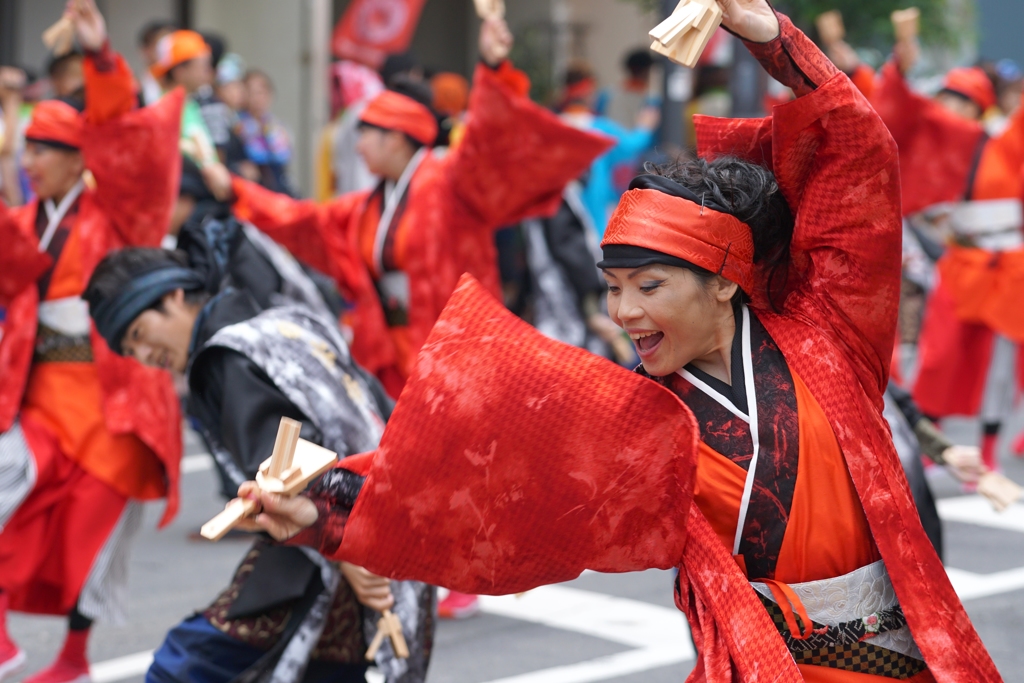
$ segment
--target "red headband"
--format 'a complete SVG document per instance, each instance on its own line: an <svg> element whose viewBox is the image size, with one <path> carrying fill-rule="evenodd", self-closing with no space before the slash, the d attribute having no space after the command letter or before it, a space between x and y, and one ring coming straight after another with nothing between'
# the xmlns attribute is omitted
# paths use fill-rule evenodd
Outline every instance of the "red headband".
<svg viewBox="0 0 1024 683"><path fill-rule="evenodd" d="M754 246L750 227L733 216L704 207L693 202L652 189L632 189L623 196L607 227L601 246L616 245L630 245L649 249L682 259L735 282L748 294L752 292L754 266L753 262Z"/></svg>
<svg viewBox="0 0 1024 683"><path fill-rule="evenodd" d="M438 130L437 120L428 108L411 98L392 91L385 91L372 100L360 117L361 122L389 130L399 131L426 146L432 146L437 138Z"/></svg>
<svg viewBox="0 0 1024 683"><path fill-rule="evenodd" d="M25 132L25 138L45 142L54 142L78 149L82 146L84 123L83 117L71 106L58 100L45 100L36 105L33 111L30 123Z"/></svg>

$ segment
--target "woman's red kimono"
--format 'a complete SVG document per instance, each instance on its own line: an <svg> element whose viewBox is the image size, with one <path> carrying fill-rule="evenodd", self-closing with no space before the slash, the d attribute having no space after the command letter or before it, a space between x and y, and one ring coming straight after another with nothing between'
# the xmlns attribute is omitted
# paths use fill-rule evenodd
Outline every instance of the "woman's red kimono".
<svg viewBox="0 0 1024 683"><path fill-rule="evenodd" d="M392 248L397 268L407 276L409 291L408 319L403 326L388 326L374 281L381 276L373 262L371 242L381 215L380 194L369 192L348 193L326 204L294 200L237 178L234 182L238 213L289 249L298 259L335 277L345 298L354 305L349 322L354 332L352 351L358 362L381 379L389 393L397 397L431 328L463 272L471 273L497 295L500 291L493 231L531 217L555 212L565 186L586 171L591 161L611 144L607 139L571 128L526 97L525 79L506 62L496 70L480 64L475 75L465 135L459 145L442 157L428 152L412 178Z"/></svg>
<svg viewBox="0 0 1024 683"><path fill-rule="evenodd" d="M981 406L996 332L1019 344L1024 343L1024 317L1018 300L1024 284L1024 247L997 252L950 244L938 263L939 281L929 299L920 338L920 365L913 396L924 411L931 416L978 415ZM872 101L899 146L904 217L936 204L1024 198L1024 107L1020 107L1000 136L988 138L981 124L951 113L935 101L913 92L893 61L884 66L879 84Z"/></svg>
<svg viewBox="0 0 1024 683"><path fill-rule="evenodd" d="M177 513L179 464L182 451L180 405L169 375L113 353L93 328L91 335L92 362L34 364L40 291L36 281L54 264L49 254L39 252L36 224L42 204L37 200L21 208L0 207L0 299L8 308L0 349L0 431L7 431L19 419L38 471L36 486L0 532L0 587L9 595L12 609L65 615L74 605L94 559L116 523L127 499L167 498L162 527ZM46 299L80 296L99 261L110 251L127 246L158 246L166 230L177 192L180 164L177 142L183 94L174 92L152 107L135 110L134 81L125 60L104 48L103 54L85 57L86 106L82 153L96 188L86 187L64 224L69 224L69 236L51 277ZM89 515L74 515L74 504L89 510Z"/></svg>
<svg viewBox="0 0 1024 683"><path fill-rule="evenodd" d="M470 278L465 278L434 328L376 452L347 459L342 466L368 476L350 513L327 515L331 500L315 498L323 521L306 537L327 554L396 578L414 578L472 593L506 594L577 577L584 569L608 572L680 567L676 603L687 614L700 655L690 681L804 681L804 677L741 569L693 499L700 443L694 416L675 394L648 380L581 351L547 340L507 312ZM799 274L778 314L756 301L751 306L831 426L877 547L928 669L920 680L993 682L1001 680L965 613L923 531L881 411L898 305L901 235L896 146L866 100L784 16L781 37L765 45L747 45L773 75L802 95L764 120L701 119L696 123L703 155L733 154L772 168L797 218L793 246ZM847 681L880 679L818 667L816 680Z"/></svg>

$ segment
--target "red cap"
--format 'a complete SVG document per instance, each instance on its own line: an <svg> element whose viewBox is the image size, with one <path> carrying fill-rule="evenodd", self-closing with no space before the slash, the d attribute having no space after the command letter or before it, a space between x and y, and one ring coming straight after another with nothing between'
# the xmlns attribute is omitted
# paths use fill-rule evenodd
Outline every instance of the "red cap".
<svg viewBox="0 0 1024 683"><path fill-rule="evenodd" d="M26 139L44 142L50 142L57 143L78 149L82 146L84 125L84 120L77 110L68 104L57 100L45 100L36 105L33 111L30 123L25 132Z"/></svg>
<svg viewBox="0 0 1024 683"><path fill-rule="evenodd" d="M385 91L372 100L360 117L361 122L387 130L399 131L426 146L433 146L438 134L438 126L436 118L427 107L411 98L393 91Z"/></svg>
<svg viewBox="0 0 1024 683"><path fill-rule="evenodd" d="M982 69L975 67L963 67L953 69L948 72L942 89L957 93L967 98L979 106L982 112L986 111L996 103L996 94L991 81Z"/></svg>
<svg viewBox="0 0 1024 683"><path fill-rule="evenodd" d="M198 32L188 30L178 30L164 36L158 41L156 49L157 60L150 68L152 75L157 78L162 78L174 67L191 60L211 53L209 46Z"/></svg>

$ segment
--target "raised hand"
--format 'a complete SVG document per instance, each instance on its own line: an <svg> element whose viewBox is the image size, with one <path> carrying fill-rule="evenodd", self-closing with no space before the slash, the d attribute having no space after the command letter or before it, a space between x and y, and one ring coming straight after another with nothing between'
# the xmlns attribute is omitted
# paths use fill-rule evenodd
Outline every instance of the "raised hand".
<svg viewBox="0 0 1024 683"><path fill-rule="evenodd" d="M65 16L73 22L79 45L86 51L97 51L102 48L108 37L105 21L94 0L69 0L66 7Z"/></svg>
<svg viewBox="0 0 1024 683"><path fill-rule="evenodd" d="M22 92L27 82L27 78L25 72L19 68L7 66L0 66L0 103L12 101L17 101L20 103Z"/></svg>
<svg viewBox="0 0 1024 683"><path fill-rule="evenodd" d="M778 36L780 31L779 23L774 11L766 0L717 0L723 11L722 24L737 35L751 42L762 43L769 42Z"/></svg>
<svg viewBox="0 0 1024 683"><path fill-rule="evenodd" d="M493 67L497 67L509 56L513 43L513 36L504 19L497 16L493 16L484 20L481 27L479 41L479 49L481 57L486 64Z"/></svg>

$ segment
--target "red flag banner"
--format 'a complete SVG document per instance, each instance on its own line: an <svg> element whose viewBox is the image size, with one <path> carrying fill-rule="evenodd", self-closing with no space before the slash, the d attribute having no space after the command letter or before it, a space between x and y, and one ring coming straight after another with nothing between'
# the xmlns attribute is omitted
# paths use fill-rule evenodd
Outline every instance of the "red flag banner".
<svg viewBox="0 0 1024 683"><path fill-rule="evenodd" d="M388 55L407 51L426 0L353 0L335 28L332 38L332 51L336 57L360 62L376 69L380 67Z"/></svg>

